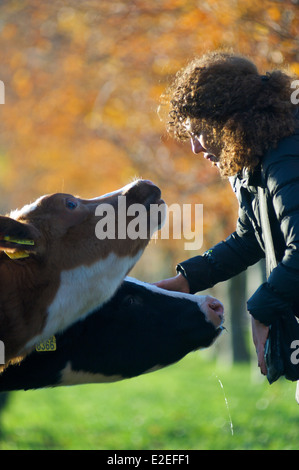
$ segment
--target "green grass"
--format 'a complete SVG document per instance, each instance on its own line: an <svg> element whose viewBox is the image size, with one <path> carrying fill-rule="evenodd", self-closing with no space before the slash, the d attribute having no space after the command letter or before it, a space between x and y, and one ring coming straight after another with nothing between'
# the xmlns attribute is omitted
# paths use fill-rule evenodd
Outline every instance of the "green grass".
<svg viewBox="0 0 299 470"><path fill-rule="evenodd" d="M271 386L251 367L245 364L224 369L206 358L203 353L193 353L179 363L166 369L134 379L111 384L89 385L36 391L14 392L1 416L1 428L0 449L60 449L139 450L143 449L158 450L224 449L299 449L299 407L295 401L295 384L282 379ZM233 432L231 428L230 415L232 420ZM222 390L219 379L223 385Z"/></svg>

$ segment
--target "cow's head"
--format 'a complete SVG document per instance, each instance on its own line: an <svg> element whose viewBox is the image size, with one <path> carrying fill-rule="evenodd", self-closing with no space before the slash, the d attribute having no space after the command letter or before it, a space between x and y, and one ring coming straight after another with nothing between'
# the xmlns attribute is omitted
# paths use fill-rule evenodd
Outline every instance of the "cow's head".
<svg viewBox="0 0 299 470"><path fill-rule="evenodd" d="M164 207L159 188L149 181L138 180L113 193L92 199L83 199L67 194L60 193L43 196L19 210L14 211L8 216L0 216L0 290L0 340L5 340L7 355L9 359L30 350L36 343L64 329L78 319L84 317L112 296L124 278L140 257L151 237L161 221L158 217L152 217L152 206ZM136 222L136 208L139 215ZM142 226L141 232L136 228Z"/></svg>
<svg viewBox="0 0 299 470"><path fill-rule="evenodd" d="M128 257L135 260L136 256L140 255L146 246L152 234L159 227L159 221L151 218L151 205L163 206L163 202L160 198L161 194L159 188L149 181L139 180L113 193L91 199L82 199L69 194L58 193L41 197L31 204L26 205L21 209L12 212L9 217L0 217L0 247L6 254L14 259L18 259L31 256L36 259L56 265L63 269L70 269L80 265L90 265L112 253L118 258ZM129 210L137 205L144 211L140 219L144 226L140 237L137 231L134 238L134 210Z"/></svg>

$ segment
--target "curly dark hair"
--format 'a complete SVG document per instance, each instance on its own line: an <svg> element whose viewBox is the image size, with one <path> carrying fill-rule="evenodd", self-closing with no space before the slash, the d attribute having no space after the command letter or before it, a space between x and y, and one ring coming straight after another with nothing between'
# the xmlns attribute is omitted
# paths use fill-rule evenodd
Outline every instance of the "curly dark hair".
<svg viewBox="0 0 299 470"><path fill-rule="evenodd" d="M184 68L177 73L173 82L162 96L161 104L168 105L169 109L167 115L167 131L182 142L190 138L184 125L187 119L191 121L193 133L199 135L204 132L209 142L217 144L221 149L219 167L222 176L232 176L246 167L250 172L255 168L267 150L275 147L280 139L293 133L295 128L295 106L291 101L291 83L295 78L282 71L278 70L269 72L265 75L260 75L255 65L247 58L229 53L216 51L193 60Z"/></svg>

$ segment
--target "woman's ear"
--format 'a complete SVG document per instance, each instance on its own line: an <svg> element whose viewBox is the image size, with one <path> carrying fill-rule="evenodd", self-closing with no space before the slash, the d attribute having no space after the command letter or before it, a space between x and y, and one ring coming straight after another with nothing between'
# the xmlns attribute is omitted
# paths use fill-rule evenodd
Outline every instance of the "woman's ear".
<svg viewBox="0 0 299 470"><path fill-rule="evenodd" d="M0 251L3 251L11 258L17 259L27 257L32 253L35 252L36 246L36 241L39 235L39 231L33 226L29 224L20 222L9 217L4 216L0 216Z"/></svg>

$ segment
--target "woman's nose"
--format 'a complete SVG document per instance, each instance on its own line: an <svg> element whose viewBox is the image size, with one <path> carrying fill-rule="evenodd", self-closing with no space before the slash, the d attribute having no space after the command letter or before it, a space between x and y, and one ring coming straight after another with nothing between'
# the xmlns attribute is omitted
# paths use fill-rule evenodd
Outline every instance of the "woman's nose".
<svg viewBox="0 0 299 470"><path fill-rule="evenodd" d="M204 150L198 139L192 137L191 140L191 145L193 153L196 154L200 153Z"/></svg>

